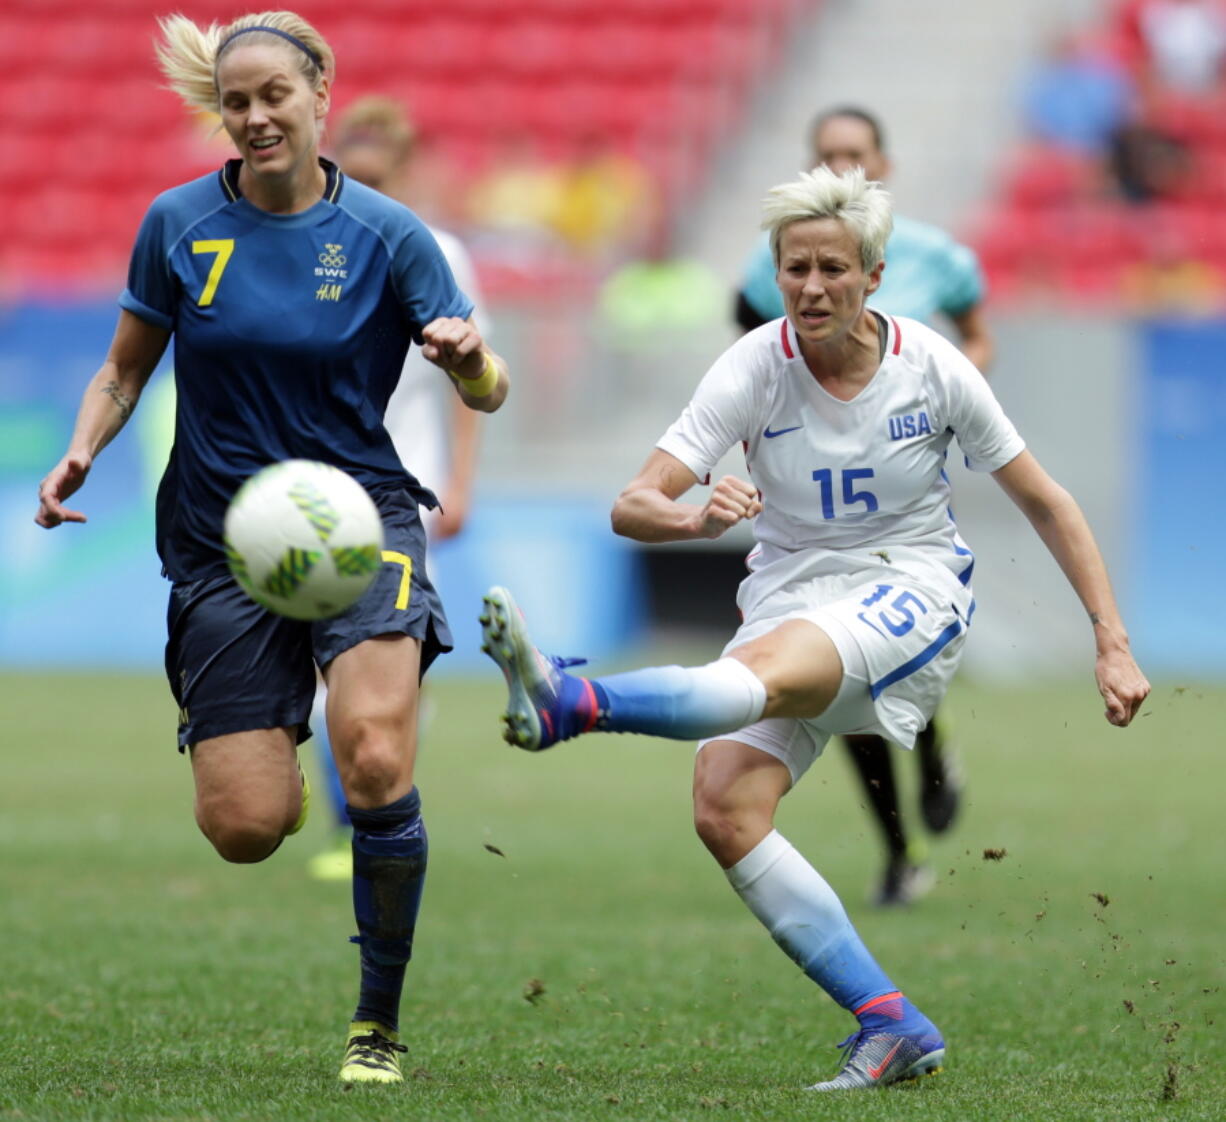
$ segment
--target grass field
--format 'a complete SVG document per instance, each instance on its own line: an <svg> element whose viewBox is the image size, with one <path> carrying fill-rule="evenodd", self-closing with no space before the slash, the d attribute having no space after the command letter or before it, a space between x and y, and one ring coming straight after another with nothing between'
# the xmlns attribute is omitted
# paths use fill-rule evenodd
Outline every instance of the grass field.
<svg viewBox="0 0 1226 1122"><path fill-rule="evenodd" d="M799 1088L832 1073L851 1021L800 975L739 903L690 831L688 745L604 736L533 758L502 746L496 735L497 682L441 680L431 687L436 709L419 772L431 837L431 870L405 1004L410 1076L403 1088L343 1091L334 1076L357 979L347 888L308 881L303 864L327 836L323 813L261 867L224 866L194 829L188 767L172 749L173 707L157 677L0 676L0 1029L0 1119L788 1119L1047 1120L1219 1119L1226 1115L1224 951L1221 688L1159 684L1135 729L1119 733L1101 719L1091 683L1010 693L959 686L951 702L971 781L960 827L932 847L940 880L932 895L908 913L872 911L862 903L880 861L840 751L832 751L784 803L779 827L836 885L879 960L942 1027L950 1047L947 1071L912 1088L818 1100Z"/></svg>

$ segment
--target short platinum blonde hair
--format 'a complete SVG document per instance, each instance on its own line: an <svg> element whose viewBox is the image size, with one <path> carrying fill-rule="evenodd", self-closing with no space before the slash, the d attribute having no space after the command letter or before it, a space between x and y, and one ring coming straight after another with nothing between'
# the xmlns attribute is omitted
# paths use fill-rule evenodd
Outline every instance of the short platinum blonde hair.
<svg viewBox="0 0 1226 1122"><path fill-rule="evenodd" d="M763 202L762 228L769 231L771 251L777 268L780 260L780 242L783 231L792 223L827 218L839 220L858 241L863 269L869 273L884 260L884 249L893 228L891 197L881 182L867 180L863 168L854 167L839 175L824 164L809 172L802 172L797 180L778 185L771 189Z"/></svg>
<svg viewBox="0 0 1226 1122"><path fill-rule="evenodd" d="M315 28L295 13L287 11L266 11L241 16L225 26L214 22L206 28L179 14L158 19L163 39L155 46L158 62L171 87L190 108L216 113L220 111L217 69L221 57L235 46L248 44L281 45L296 57L297 69L312 89L318 89L324 78L335 76L335 60L331 48ZM267 31L248 31L233 40L235 34L256 27L274 29Z"/></svg>

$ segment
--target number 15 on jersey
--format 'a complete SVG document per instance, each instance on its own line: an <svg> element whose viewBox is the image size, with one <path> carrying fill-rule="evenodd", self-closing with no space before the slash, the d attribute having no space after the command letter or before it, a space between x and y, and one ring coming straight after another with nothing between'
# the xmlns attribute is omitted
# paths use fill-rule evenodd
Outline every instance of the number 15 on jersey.
<svg viewBox="0 0 1226 1122"><path fill-rule="evenodd" d="M854 513L862 514L876 512L880 508L876 496L868 490L856 490L856 481L874 477L874 469L862 468L850 468L841 470L841 510L836 513L834 474L833 469L825 468L812 471L812 479L819 484L823 519L832 520L840 513L844 515ZM859 504L863 504L864 510L852 510Z"/></svg>

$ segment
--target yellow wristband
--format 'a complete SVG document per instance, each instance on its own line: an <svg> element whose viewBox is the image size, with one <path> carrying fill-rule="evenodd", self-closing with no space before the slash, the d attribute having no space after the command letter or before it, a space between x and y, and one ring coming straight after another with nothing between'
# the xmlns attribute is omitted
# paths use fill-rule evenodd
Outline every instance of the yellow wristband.
<svg viewBox="0 0 1226 1122"><path fill-rule="evenodd" d="M497 387L499 376L499 371L487 351L484 355L485 366L482 374L475 378L466 378L453 371L448 372L470 396L478 398L488 396Z"/></svg>

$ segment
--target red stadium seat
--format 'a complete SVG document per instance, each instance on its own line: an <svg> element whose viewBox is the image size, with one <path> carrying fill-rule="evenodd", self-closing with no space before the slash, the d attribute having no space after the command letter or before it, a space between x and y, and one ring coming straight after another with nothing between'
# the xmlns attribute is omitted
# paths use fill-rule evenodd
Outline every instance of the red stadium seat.
<svg viewBox="0 0 1226 1122"><path fill-rule="evenodd" d="M542 91L535 96L531 119L538 130L572 139L588 134L602 134L616 144L627 144L673 119L672 83L610 82L579 80L569 82L552 90Z"/></svg>
<svg viewBox="0 0 1226 1122"><path fill-rule="evenodd" d="M782 25L812 0L620 0L614 5L588 0L369 0L344 6L335 0L302 0L293 7L328 38L338 55L335 109L366 91L401 97L427 141L448 153L470 174L491 162L516 135L550 159L565 157L595 140L646 160L668 197L691 185L717 137L735 121L744 104L743 86L769 62ZM0 103L10 109L0 128L9 168L0 196L13 220L39 232L35 247L20 233L17 246L39 276L49 269L114 269L116 254L123 258L145 206L158 190L215 168L229 151L202 138L200 121L164 85L155 63L156 13L145 0L8 0L0 14ZM187 0L185 13L198 22L229 22L238 11L230 0ZM46 221L36 221L32 199L48 209Z"/></svg>
<svg viewBox="0 0 1226 1122"><path fill-rule="evenodd" d="M43 71L46 47L57 35L58 29L53 22L16 12L5 12L0 18L0 71L10 82Z"/></svg>
<svg viewBox="0 0 1226 1122"><path fill-rule="evenodd" d="M129 70L134 55L141 59L153 60L152 40L158 28L151 18L133 18L116 14L110 16L94 14L75 23L68 35L62 32L44 39L42 65L49 72L106 80Z"/></svg>
<svg viewBox="0 0 1226 1122"><path fill-rule="evenodd" d="M1206 147L1197 151L1194 156L1194 171L1190 178L1188 195L1193 202L1210 206L1226 207L1226 147Z"/></svg>
<svg viewBox="0 0 1226 1122"><path fill-rule="evenodd" d="M100 101L97 84L88 78L43 72L37 75L15 80L0 77L0 104L7 106L21 106L21 123L25 129L57 129L72 128L85 106L94 111Z"/></svg>
<svg viewBox="0 0 1226 1122"><path fill-rule="evenodd" d="M1095 166L1090 157L1052 146L1035 145L1026 147L1016 155L1007 173L1006 196L1012 205L1020 207L1050 206L1071 202L1083 196L1094 182Z"/></svg>
<svg viewBox="0 0 1226 1122"><path fill-rule="evenodd" d="M338 75L342 89L357 81L366 84L377 83L383 75L406 66L407 62L402 53L407 43L399 28L390 31L385 24L364 14L339 20L327 31L327 39L335 54Z"/></svg>
<svg viewBox="0 0 1226 1122"><path fill-rule="evenodd" d="M645 79L660 80L678 72L685 63L687 52L692 48L684 37L655 26L614 16L571 30L569 52L578 74L594 78L629 80Z"/></svg>
<svg viewBox="0 0 1226 1122"><path fill-rule="evenodd" d="M481 25L467 23L452 16L437 16L410 26L402 26L388 32L390 46L395 42L396 50L389 52L392 58L397 58L406 72L428 73L449 81L456 87L457 97L462 95L462 89L489 64L490 39L494 32Z"/></svg>
<svg viewBox="0 0 1226 1122"><path fill-rule="evenodd" d="M572 70L573 64L569 51L571 40L568 28L553 21L530 18L508 22L495 33L490 35L487 47L488 64L494 71L516 78L536 81L553 79Z"/></svg>
<svg viewBox="0 0 1226 1122"><path fill-rule="evenodd" d="M990 212L975 223L976 231L969 239L988 273L1002 272L1015 272L1025 259L1032 240L1027 214L1001 208Z"/></svg>
<svg viewBox="0 0 1226 1122"><path fill-rule="evenodd" d="M446 0L445 4L435 3L435 11L444 8L453 16L474 24L489 26L530 12L535 8L535 4L508 2L508 0Z"/></svg>

